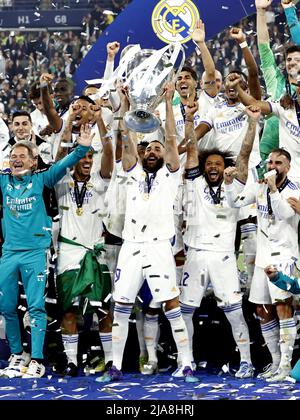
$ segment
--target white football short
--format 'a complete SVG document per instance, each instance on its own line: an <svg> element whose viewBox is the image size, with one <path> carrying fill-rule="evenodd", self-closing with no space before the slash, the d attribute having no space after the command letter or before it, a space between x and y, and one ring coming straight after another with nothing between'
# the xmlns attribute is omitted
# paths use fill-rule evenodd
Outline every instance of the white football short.
<svg viewBox="0 0 300 420"><path fill-rule="evenodd" d="M187 252L187 258L183 270L183 275L179 286L180 290L180 302L194 307L199 307L206 290L209 280L211 282L217 302L218 306L227 306L239 302L242 298L240 290L240 286L236 261L234 253L206 251L193 248L189 248Z"/></svg>
<svg viewBox="0 0 300 420"><path fill-rule="evenodd" d="M113 297L116 302L125 303L134 303L142 284L146 279L153 297L153 302L163 302L173 299L179 295L179 289L176 284L176 269L171 245L169 240L165 240L148 243L138 243L127 241L124 242L120 251L114 281L114 288Z"/></svg>
<svg viewBox="0 0 300 420"><path fill-rule="evenodd" d="M268 278L264 271L264 269L255 265L255 267L250 290L249 301L258 304L274 304L280 301L285 300L292 296L292 294L279 288L272 283ZM295 267L295 263L292 259L284 262L277 262L276 267L285 274L292 277Z"/></svg>

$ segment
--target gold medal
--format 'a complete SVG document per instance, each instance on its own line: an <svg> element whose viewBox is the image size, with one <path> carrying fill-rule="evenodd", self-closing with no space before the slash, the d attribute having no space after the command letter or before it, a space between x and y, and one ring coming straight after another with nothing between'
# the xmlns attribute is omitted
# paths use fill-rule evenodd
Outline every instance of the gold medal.
<svg viewBox="0 0 300 420"><path fill-rule="evenodd" d="M83 209L84 208L80 207L76 209L76 213L78 216L82 216L83 214Z"/></svg>
<svg viewBox="0 0 300 420"><path fill-rule="evenodd" d="M93 188L93 184L90 182L89 181L86 185L87 190L91 190Z"/></svg>
<svg viewBox="0 0 300 420"><path fill-rule="evenodd" d="M143 199L146 201L149 200L149 194L148 193L144 193L143 195Z"/></svg>

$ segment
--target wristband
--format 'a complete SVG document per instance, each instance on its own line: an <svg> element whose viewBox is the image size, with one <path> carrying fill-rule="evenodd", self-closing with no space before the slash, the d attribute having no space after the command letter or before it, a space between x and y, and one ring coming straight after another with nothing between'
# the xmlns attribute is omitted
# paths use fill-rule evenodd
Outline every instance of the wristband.
<svg viewBox="0 0 300 420"><path fill-rule="evenodd" d="M249 47L248 46L247 41L245 41L239 44L239 45L241 49Z"/></svg>
<svg viewBox="0 0 300 420"><path fill-rule="evenodd" d="M193 180L201 176L200 168L197 165L197 167L185 170L185 179L189 180Z"/></svg>

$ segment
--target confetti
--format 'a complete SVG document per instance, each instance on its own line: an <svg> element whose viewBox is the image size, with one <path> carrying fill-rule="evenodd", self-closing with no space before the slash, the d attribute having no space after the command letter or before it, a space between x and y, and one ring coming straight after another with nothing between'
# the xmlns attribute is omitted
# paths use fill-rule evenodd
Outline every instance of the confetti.
<svg viewBox="0 0 300 420"><path fill-rule="evenodd" d="M135 256L139 254L141 252L139 250L135 252L131 255Z"/></svg>

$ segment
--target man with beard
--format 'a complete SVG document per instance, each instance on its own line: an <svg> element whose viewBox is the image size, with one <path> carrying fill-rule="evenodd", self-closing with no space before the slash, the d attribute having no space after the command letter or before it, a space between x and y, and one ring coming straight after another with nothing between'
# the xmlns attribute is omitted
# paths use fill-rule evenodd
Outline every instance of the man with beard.
<svg viewBox="0 0 300 420"><path fill-rule="evenodd" d="M66 175L56 186L57 197L61 214L60 223L59 250L58 254L57 279L58 298L64 314L62 322L62 337L68 361L68 365L65 372L69 376L77 376L77 357L78 335L77 324L78 298L82 306L84 299L97 302L104 301L111 289L111 281L103 254L104 250L102 238L103 228L102 219L98 217L105 213L104 197L113 169L113 151L110 139L103 139L103 151L100 170L92 174L93 158L93 150L89 150L86 155L76 165L73 173ZM106 319L99 324L100 338L103 346L106 364L111 360L111 320ZM100 313L89 303L87 311ZM100 318L105 318L102 311ZM83 270L86 270L83 277Z"/></svg>
<svg viewBox="0 0 300 420"><path fill-rule="evenodd" d="M275 55L271 47L270 38L267 21L267 11L273 0L256 0L255 3L256 8L258 49L261 63L261 68L266 86L267 93L272 100L278 100L286 93L292 94L296 91L294 85L297 81L300 53L299 25L293 1L286 0L280 1L284 10L290 30L292 40L296 45L289 46L285 52L286 57L285 66L285 72L283 73L281 68L277 64ZM272 116L265 121L264 128L260 144L260 151L263 159L267 159L270 151L279 145L279 122L277 116Z"/></svg>
<svg viewBox="0 0 300 420"><path fill-rule="evenodd" d="M184 237L184 242L187 248L187 254L180 286L181 290L180 299L182 312L188 329L190 342L190 350L192 356L193 315L196 308L200 306L208 284L210 280L219 306L223 311L231 325L233 335L240 352L241 361L240 367L235 376L239 378L248 378L253 376L254 370L251 362L249 332L243 315L241 294L234 248L235 235L238 217L238 211L229 207L224 194L224 184L233 178L233 173L237 178L233 183L235 192L242 191L248 175L247 167L255 136L256 126L260 116L259 108L246 109L248 120L248 126L241 151L237 159L236 168L232 168L234 161L231 154L217 149L206 150L198 155L196 135L193 126L193 117L196 107L191 106L186 119L186 133L189 140L187 147L185 207L187 227Z"/></svg>
<svg viewBox="0 0 300 420"><path fill-rule="evenodd" d="M105 214L104 196L113 170L113 150L111 139L106 130L102 116L102 109L93 102L89 97L81 96L69 107L68 118L61 139L56 158L58 161L66 154L68 149L77 139L82 126L96 122L91 133L100 132L103 151L101 155L99 166L95 164L92 150L78 163L72 175L67 175L57 186L56 190L59 207L69 209L61 213L59 243L58 273L57 284L60 303L63 309L64 317L62 322L63 332L62 338L67 353L68 365L65 373L71 376L77 376L77 358L78 336L76 314L71 297L75 298L74 291L76 281L80 287L85 284L82 278L79 283L79 264L86 253L96 248L103 233L102 219L98 216ZM107 317L99 323L100 337L103 345L106 362L110 361L111 333L111 320ZM95 281L96 274L89 276L85 281ZM101 257L96 260L101 262L100 266L107 262ZM88 299L99 301L101 296ZM107 291L107 280L102 289ZM101 272L109 270L102 268ZM88 297L81 293L77 295ZM93 256L98 257L97 251ZM104 370L104 364L101 369Z"/></svg>
<svg viewBox="0 0 300 420"><path fill-rule="evenodd" d="M267 165L268 172L263 183L252 184L238 195L234 192L231 184L225 185L225 193L230 206L237 208L253 203L257 205L258 228L257 239L257 250L254 273L250 293L249 300L257 305L257 313L260 319L262 333L272 357L272 362L258 377L271 382L283 381L290 373L293 348L296 335L296 328L291 303L291 293L281 290L269 282L264 270L266 266L276 264L282 272L288 275L293 274L298 256L298 238L297 229L299 221L299 216L289 204L288 200L292 198L299 199L300 193L299 187L290 181L287 176L290 169L291 156L287 150L278 148L272 151L269 156L269 161ZM278 326L277 315L280 321Z"/></svg>
<svg viewBox="0 0 300 420"><path fill-rule="evenodd" d="M202 138L206 133L211 132L210 143L210 148L216 148L222 152L230 153L236 158L240 152L243 140L245 137L249 123L245 110L245 106L241 104L237 93L227 84L231 73L225 78L225 101L217 105L206 114L202 118L200 123L195 130L197 138L201 144ZM256 249L256 209L250 207L242 210L239 215L239 222L241 234L241 238L244 242L243 245L248 276L248 286L251 282L254 269L254 264ZM257 125L253 148L250 155L249 162L249 167L253 168L260 162L259 143L259 130ZM243 73L238 72L242 81L241 88L248 92L248 83L247 78ZM253 182L251 173L248 179L248 183Z"/></svg>
<svg viewBox="0 0 300 420"><path fill-rule="evenodd" d="M123 136L123 150L122 161L124 170L128 172L125 220L122 236L124 240L119 256L116 272L113 297L115 301L114 320L112 332L113 340L113 365L104 376L100 378L100 382L109 382L113 380L119 380L122 376L121 370L124 349L128 333L128 320L138 292L146 278L155 303L165 302L165 314L171 325L174 339L184 367L183 372L186 381L195 383L198 379L194 377L191 367L187 330L182 317L178 300L179 290L176 284L176 276L175 265L170 240L174 235L173 205L181 179L179 158L176 142L176 131L172 105L174 90L173 84L167 83L165 87L166 119L165 147L158 140L150 142L147 148L141 165L138 161L136 145L131 135Z"/></svg>

